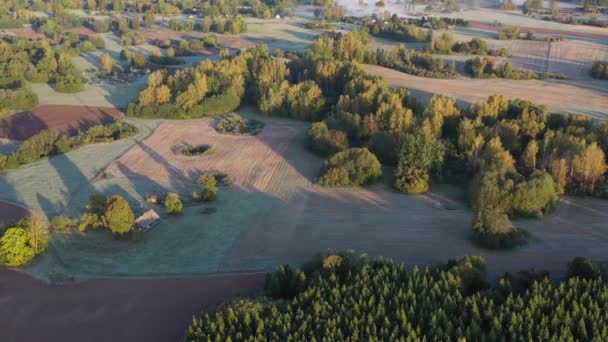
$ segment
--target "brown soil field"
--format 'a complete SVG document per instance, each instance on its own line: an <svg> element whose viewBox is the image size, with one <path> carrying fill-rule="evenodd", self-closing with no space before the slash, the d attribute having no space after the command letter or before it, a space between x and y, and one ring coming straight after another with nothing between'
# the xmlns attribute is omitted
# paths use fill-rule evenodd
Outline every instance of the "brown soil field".
<svg viewBox="0 0 608 342"><path fill-rule="evenodd" d="M576 82L570 81L540 80L517 81L501 79L474 79L463 77L455 80L422 78L400 72L379 66L365 65L364 69L371 74L382 76L387 80L390 86L406 88L423 101L427 100L434 94L442 94L456 98L464 104L476 102L487 99L489 95L503 94L510 98L518 98L546 105L551 111L565 113L581 113L608 120L608 87L601 81L592 80Z"/></svg>
<svg viewBox="0 0 608 342"><path fill-rule="evenodd" d="M223 47L240 50L241 49L247 49L255 47L256 43L240 37L234 36L218 36L218 41L220 46Z"/></svg>
<svg viewBox="0 0 608 342"><path fill-rule="evenodd" d="M180 39L182 35L182 32L175 31L168 29L156 29L149 28L145 29L142 29L140 32L147 41L161 40L168 39Z"/></svg>
<svg viewBox="0 0 608 342"><path fill-rule="evenodd" d="M583 32L577 32L551 29L535 27L520 27L520 31L523 33L531 31L537 34L542 34L554 36L564 36L584 38L603 39L608 38L608 33L604 34L597 33ZM489 31L497 32L499 28L492 23L485 22L479 21L469 21L468 27L471 28Z"/></svg>
<svg viewBox="0 0 608 342"><path fill-rule="evenodd" d="M74 106L62 105L42 105L30 110L20 112L0 120L0 138L4 138L16 140L24 140L38 133L43 130L58 130L70 135L77 134L79 130L84 130L94 125L111 123L117 118L122 116L122 112L115 108L107 107Z"/></svg>
<svg viewBox="0 0 608 342"><path fill-rule="evenodd" d="M592 65L595 60L605 60L608 55L608 49L604 46L599 46L575 42L561 41L563 42L551 42L548 63L548 71L552 73L560 73L564 74L570 78L590 78L590 72Z"/></svg>
<svg viewBox="0 0 608 342"><path fill-rule="evenodd" d="M506 47L511 54L510 61L519 67L537 72L547 72L549 68L549 59L551 43L547 42L516 40L512 40Z"/></svg>
<svg viewBox="0 0 608 342"><path fill-rule="evenodd" d="M81 36L93 36L99 34L93 30L90 29L90 28L82 26L78 27L64 30L67 32L73 32Z"/></svg>
<svg viewBox="0 0 608 342"><path fill-rule="evenodd" d="M193 315L205 310L212 310L219 304L236 296L251 296L261 291L264 274L234 274L199 276L185 276L178 278L132 279L108 278L57 286L49 285L24 274L0 269L0 301L2 305L0 312L0 328L3 342L38 341L178 341L182 340Z"/></svg>
<svg viewBox="0 0 608 342"><path fill-rule="evenodd" d="M0 34L5 34L13 36L29 38L37 40L37 39L41 39L45 37L44 34L38 33L34 31L31 27L20 27L22 28L12 29L2 29L0 30Z"/></svg>
<svg viewBox="0 0 608 342"><path fill-rule="evenodd" d="M608 54L608 48L600 45L573 41L550 42L518 40L514 40L505 45L512 55L509 60L517 66L523 68L542 73L543 72L558 73L566 75L570 79L590 79L589 73L594 60L603 60Z"/></svg>
<svg viewBox="0 0 608 342"><path fill-rule="evenodd" d="M0 201L0 229L7 224L13 223L18 220L30 214L29 210L19 205L3 201Z"/></svg>
<svg viewBox="0 0 608 342"><path fill-rule="evenodd" d="M204 171L221 171L234 176L236 186L248 191L267 192L278 195L284 195L293 191L307 181L282 157L289 150L297 149L301 151L304 144L307 124L288 120L272 121L256 136L245 136L223 135L216 132L210 120L171 121L162 123L152 136L135 146L107 169L106 173L115 177L131 178L136 177L154 180L162 184L169 184L178 182L185 183L193 182ZM184 156L176 150L186 144L196 145L205 144L213 145L215 153L198 157ZM311 179L316 173L318 167L313 157L313 164L308 166L308 175ZM243 168L244 163L249 167Z"/></svg>

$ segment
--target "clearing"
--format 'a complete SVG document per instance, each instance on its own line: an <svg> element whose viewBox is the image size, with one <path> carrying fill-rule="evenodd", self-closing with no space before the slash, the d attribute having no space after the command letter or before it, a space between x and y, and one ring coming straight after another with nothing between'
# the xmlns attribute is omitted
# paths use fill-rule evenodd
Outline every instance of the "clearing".
<svg viewBox="0 0 608 342"><path fill-rule="evenodd" d="M490 273L495 276L505 271L521 269L521 264L562 274L568 261L575 256L602 257L608 245L608 201L565 198L554 213L543 219L515 222L531 231L532 240L528 245L511 252L488 251L477 247L469 241L471 214L465 203L463 190L449 186L438 186L425 196L408 196L395 192L385 183L366 188L328 189L313 184L323 161L305 149L307 123L285 119L254 117L265 123L264 130L256 136L239 136L219 135L213 128L214 120L164 121L148 139L137 143L102 172L103 177L96 177L66 190L72 196L64 212L72 216L80 213L89 195L96 191L124 195L140 212L151 207L143 199L152 191L168 190L179 191L188 200L190 191L197 189L194 179L202 172L210 170L226 173L235 177L235 185L220 188L218 201L207 204L187 204L182 215L164 219L139 242L116 240L106 231L55 233L48 251L26 270L40 277L47 277L52 273L64 273L79 279L103 276L153 276L240 271L270 270L283 263L299 265L314 253L330 249L347 250L389 257L410 264L427 264L472 254L485 256L491 266ZM172 148L184 143L213 145L216 153L197 157L184 157ZM241 116L255 117L252 112L242 109ZM151 206L162 214L164 208ZM387 181L392 171L387 169ZM209 214L209 207L217 211Z"/></svg>
<svg viewBox="0 0 608 342"><path fill-rule="evenodd" d="M101 124L105 125L114 122L117 118L122 117L122 113L116 108L110 107L72 106L61 105L42 105L30 110L25 111L14 114L4 119L0 120L0 138L16 140L25 140L43 130L57 130L65 133L69 135L74 135L95 125Z"/></svg>

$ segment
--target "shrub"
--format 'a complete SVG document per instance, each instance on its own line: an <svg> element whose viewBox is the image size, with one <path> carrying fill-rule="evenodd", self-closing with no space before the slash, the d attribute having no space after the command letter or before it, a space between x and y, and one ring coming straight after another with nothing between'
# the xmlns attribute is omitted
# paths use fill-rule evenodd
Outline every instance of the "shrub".
<svg viewBox="0 0 608 342"><path fill-rule="evenodd" d="M576 278L594 280L598 279L602 276L600 267L594 262L586 258L580 257L576 257L568 264L567 273L567 278Z"/></svg>
<svg viewBox="0 0 608 342"><path fill-rule="evenodd" d="M218 189L216 180L214 176L210 174L205 174L200 181L200 183L203 188L202 193L202 197L203 201L209 202L211 201L215 201L217 197L217 193Z"/></svg>
<svg viewBox="0 0 608 342"><path fill-rule="evenodd" d="M193 146L191 145L187 145L179 149L180 153L185 156L193 156L206 155L211 154L215 152L215 149L210 145L202 144L204 145L199 145Z"/></svg>
<svg viewBox="0 0 608 342"><path fill-rule="evenodd" d="M55 216L51 221L51 226L56 230L67 230L73 227L77 222L65 216L61 215L57 216Z"/></svg>
<svg viewBox="0 0 608 342"><path fill-rule="evenodd" d="M204 47L215 47L219 45L217 37L213 36L204 36L202 40Z"/></svg>
<svg viewBox="0 0 608 342"><path fill-rule="evenodd" d="M80 46L80 51L83 52L93 52L97 50L97 48L93 42L87 40L83 42L82 43Z"/></svg>
<svg viewBox="0 0 608 342"><path fill-rule="evenodd" d="M591 71L591 75L593 78L605 80L608 79L608 61L597 61L597 60L593 62L593 63Z"/></svg>
<svg viewBox="0 0 608 342"><path fill-rule="evenodd" d="M100 225L100 220L99 216L95 213L88 212L90 213L83 213L80 218L80 221L78 225L78 229L81 233L82 232L86 231L89 227L94 227L94 228ZM106 203L105 205L104 203L104 211L105 209Z"/></svg>
<svg viewBox="0 0 608 342"><path fill-rule="evenodd" d="M318 183L323 186L334 187L344 187L369 184L379 179L382 174L381 165L375 155L370 152L367 148L351 148L336 154L324 162L320 177L318 179Z"/></svg>
<svg viewBox="0 0 608 342"><path fill-rule="evenodd" d="M183 204L178 194L174 193L170 193L165 200L165 210L168 215L176 215L181 214L183 208Z"/></svg>
<svg viewBox="0 0 608 342"><path fill-rule="evenodd" d="M101 49L105 48L105 41L102 36L97 35L93 36L90 36L86 39L93 44L94 44L97 49Z"/></svg>
<svg viewBox="0 0 608 342"><path fill-rule="evenodd" d="M244 135L256 135L261 132L261 131L264 126L262 122L255 120L246 120L242 119L239 115L235 114L229 114L222 118L217 124L216 129L219 133L223 134Z"/></svg>

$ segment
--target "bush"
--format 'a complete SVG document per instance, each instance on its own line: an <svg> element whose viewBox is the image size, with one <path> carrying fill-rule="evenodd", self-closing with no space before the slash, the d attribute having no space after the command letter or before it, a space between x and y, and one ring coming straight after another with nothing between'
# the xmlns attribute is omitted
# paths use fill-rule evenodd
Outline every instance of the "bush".
<svg viewBox="0 0 608 342"><path fill-rule="evenodd" d="M129 31L121 36L121 44L124 46L134 46L141 45L145 43L145 40L142 34L136 31Z"/></svg>
<svg viewBox="0 0 608 342"><path fill-rule="evenodd" d="M97 50L97 48L93 42L87 40L83 42L82 43L80 46L80 51L83 52L93 52Z"/></svg>
<svg viewBox="0 0 608 342"><path fill-rule="evenodd" d="M317 123L313 123L308 132L309 142L309 146L312 151L322 156L326 157L342 151L348 148L348 139L346 133L338 130L329 130L324 122L319 122Z"/></svg>
<svg viewBox="0 0 608 342"><path fill-rule="evenodd" d="M95 45L95 46L97 49L101 49L105 48L105 41L102 36L96 35L94 36L90 36L88 37L88 41Z"/></svg>
<svg viewBox="0 0 608 342"><path fill-rule="evenodd" d="M317 180L320 185L330 187L346 187L360 185L364 185L372 183L380 178L382 174L381 165L375 155L370 152L367 148L351 148L336 154L324 162L321 172L321 176Z"/></svg>
<svg viewBox="0 0 608 342"><path fill-rule="evenodd" d="M202 40L204 47L215 47L219 45L217 37L213 36L204 36Z"/></svg>
<svg viewBox="0 0 608 342"><path fill-rule="evenodd" d="M261 131L264 126L262 122L255 120L246 120L242 119L239 115L235 114L229 114L222 118L218 123L215 130L222 134L243 135L256 135L261 132Z"/></svg>
<svg viewBox="0 0 608 342"><path fill-rule="evenodd" d="M204 145L191 146L193 145L187 145L179 149L180 153L185 156L193 156L206 155L211 154L215 152L215 149L210 145L202 144Z"/></svg>
<svg viewBox="0 0 608 342"><path fill-rule="evenodd" d="M165 200L165 210L168 215L176 215L181 214L183 208L183 204L178 194L174 193L170 193Z"/></svg>
<svg viewBox="0 0 608 342"><path fill-rule="evenodd" d="M568 264L567 274L567 278L578 278L583 279L594 280L598 279L602 276L600 267L594 262L586 258L581 257L577 257Z"/></svg>
<svg viewBox="0 0 608 342"><path fill-rule="evenodd" d="M217 184L216 180L214 176L210 174L206 174L200 179L200 183L203 188L202 193L202 199L206 202L215 201L217 197Z"/></svg>
<svg viewBox="0 0 608 342"><path fill-rule="evenodd" d="M597 60L593 62L593 63L591 71L591 75L593 78L605 80L608 79L608 61L597 61Z"/></svg>
<svg viewBox="0 0 608 342"><path fill-rule="evenodd" d="M55 216L51 221L51 226L56 230L67 230L73 227L77 222L65 216L61 215L57 216Z"/></svg>

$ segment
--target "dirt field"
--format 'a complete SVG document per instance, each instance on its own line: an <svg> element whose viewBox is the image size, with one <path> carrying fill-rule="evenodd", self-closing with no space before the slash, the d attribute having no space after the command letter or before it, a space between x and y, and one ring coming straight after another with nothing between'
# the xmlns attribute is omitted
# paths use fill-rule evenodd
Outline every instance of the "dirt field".
<svg viewBox="0 0 608 342"><path fill-rule="evenodd" d="M12 223L28 215L30 211L23 207L9 202L0 201L0 229L6 224Z"/></svg>
<svg viewBox="0 0 608 342"><path fill-rule="evenodd" d="M98 124L107 124L112 122L123 114L118 109L109 107L70 106L52 105L43 105L30 110L14 114L7 118L0 120L0 138L6 138L16 140L24 140L38 133L43 130L58 130L71 135L75 134L92 126Z"/></svg>
<svg viewBox="0 0 608 342"><path fill-rule="evenodd" d="M30 38L35 40L40 39L45 37L44 34L38 33L34 31L31 27L20 27L22 28L12 29L0 29L0 35L6 35L13 36Z"/></svg>
<svg viewBox="0 0 608 342"><path fill-rule="evenodd" d="M608 39L608 33L601 33L583 32L579 32L568 30L564 30L554 29L539 27L533 27L519 26L522 33L531 31L536 34L540 34L554 36L561 36L579 38L604 39ZM488 31L497 32L500 28L492 23L479 21L469 21L468 27L474 29L478 29Z"/></svg>
<svg viewBox="0 0 608 342"><path fill-rule="evenodd" d="M447 186L434 187L432 192L423 196L406 196L393 191L388 185L380 184L365 188L345 189L327 189L312 184L323 162L305 149L306 123L256 116L266 123L264 131L255 137L220 136L211 128L212 120L197 120L162 123L148 139L138 143L105 170L105 177L75 189L67 213L73 215L79 213L92 191L124 195L131 203L142 203L146 193L157 190L173 190L186 196L197 187L192 181L198 173L209 169L234 175L237 183L230 187L221 187L218 200L209 204L187 205L180 217L166 217L139 242L118 241L101 231L55 235L47 252L27 270L43 278L51 272L59 272L81 278L118 275L142 276L243 271L270 270L283 263L299 265L316 252L330 249L347 250L392 258L406 263L423 265L469 254L482 255L488 260L492 276L529 266L561 274L569 260L578 255L602 258L608 245L608 201L567 198L555 213L544 219L516 222L531 232L534 241L519 250L508 252L496 252L480 249L469 241L471 214L465 203L463 190ZM215 147L216 153L197 157L185 157L173 152L173 148L186 142L192 144L209 144ZM204 216L201 212L210 207L218 211ZM577 204L591 211L573 209ZM163 207L151 207L163 214ZM387 184L392 171L387 170ZM255 115L246 111L242 115Z"/></svg>
<svg viewBox="0 0 608 342"><path fill-rule="evenodd" d="M2 305L0 312L0 328L4 342L36 341L135 341L178 341L182 340L193 315L204 310L212 310L219 304L236 296L251 296L262 290L264 274L242 274L199 276L157 279L100 279L81 283L58 286L51 286L23 274L0 269L0 301Z"/></svg>
<svg viewBox="0 0 608 342"><path fill-rule="evenodd" d="M546 105L551 111L566 113L582 113L604 119L608 119L608 85L597 80L579 81L569 80L565 81L547 80L514 81L501 79L479 79L463 78L452 80L421 78L378 66L366 65L365 70L371 74L383 76L387 80L389 85L395 87L403 87L410 90L422 100L426 101L435 93L443 94L457 98L463 104L472 103L487 99L488 96L495 94L503 94L511 98L518 98L532 101L536 103Z"/></svg>
<svg viewBox="0 0 608 342"><path fill-rule="evenodd" d="M73 32L81 36L94 36L99 34L87 27L81 26L79 27L68 29L64 30L67 32Z"/></svg>

